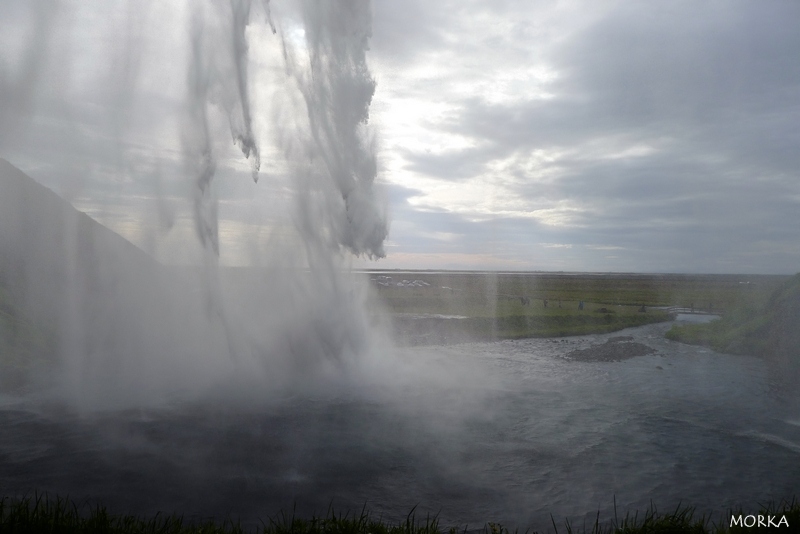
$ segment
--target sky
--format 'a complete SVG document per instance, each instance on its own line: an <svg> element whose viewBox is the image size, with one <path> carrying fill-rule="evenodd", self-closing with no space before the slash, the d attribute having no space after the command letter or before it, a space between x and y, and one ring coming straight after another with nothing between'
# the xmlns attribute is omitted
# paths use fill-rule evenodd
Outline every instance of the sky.
<svg viewBox="0 0 800 534"><path fill-rule="evenodd" d="M384 258L347 260L360 268L791 274L800 271L800 9L797 1L476 1L374 0L367 62L377 84L365 134L379 161L376 194L390 221ZM190 55L191 2L39 0L0 0L0 155L165 263L195 262L199 247L192 226L191 197L181 152L186 143L187 67ZM247 31L249 88L254 130L262 151L258 184L251 179L250 164L230 141L219 143L215 193L218 198L221 263L231 265L253 265L270 252L270 239L292 234L292 177L285 155L307 120L297 85L286 72L280 37L302 53L305 33L289 0L268 2L279 35L273 35L262 4L254 5ZM211 123L226 138L224 119Z"/></svg>

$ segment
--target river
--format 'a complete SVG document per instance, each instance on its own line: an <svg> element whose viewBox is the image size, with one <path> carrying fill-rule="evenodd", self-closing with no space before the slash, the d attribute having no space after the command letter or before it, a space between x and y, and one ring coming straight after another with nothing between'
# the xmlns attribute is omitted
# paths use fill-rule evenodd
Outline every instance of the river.
<svg viewBox="0 0 800 534"><path fill-rule="evenodd" d="M369 387L284 397L250 406L216 400L160 410L75 413L41 396L4 396L0 402L0 483L6 496L35 491L100 500L117 513L179 512L189 518L236 517L249 524L275 515L279 509L323 513L328 509L360 511L364 505L376 516L397 522L416 506L417 518L437 513L442 523L478 528L488 521L524 528L549 529L551 513L557 521L592 522L598 510L604 520L629 510L644 510L653 502L663 511L682 503L697 506L697 514L794 496L800 484L800 418L796 405L782 395L769 368L759 358L718 354L708 349L668 341L662 336L670 324L655 324L610 334L557 339L538 339L404 349L399 352L406 360L432 362L450 378L407 382L389 396ZM621 334L656 351L650 354L615 362L573 361L566 357L571 351L592 347Z"/></svg>

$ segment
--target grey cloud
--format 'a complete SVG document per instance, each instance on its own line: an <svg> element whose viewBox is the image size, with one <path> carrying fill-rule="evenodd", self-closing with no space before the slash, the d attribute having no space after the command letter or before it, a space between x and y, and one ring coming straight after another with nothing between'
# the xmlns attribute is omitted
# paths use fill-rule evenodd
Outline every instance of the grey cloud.
<svg viewBox="0 0 800 534"><path fill-rule="evenodd" d="M384 184L385 192L388 200L392 206L401 206L407 204L409 198L420 195L422 193L420 190L403 186L395 183Z"/></svg>
<svg viewBox="0 0 800 534"><path fill-rule="evenodd" d="M442 47L444 39L443 30L446 26L446 14L439 3L433 3L422 0L411 0L399 2L381 0L372 3L373 17L373 36L370 42L370 49L379 57L389 58L394 65L413 62L417 55L425 51Z"/></svg>
<svg viewBox="0 0 800 534"><path fill-rule="evenodd" d="M495 254L501 254L507 249L511 250L524 245L537 231L537 224L528 220L508 218L495 218L490 225L484 222L471 220L460 214L443 211L424 210L420 211L407 207L402 207L394 212L393 224L389 237L390 241L414 242L405 248L407 252L445 254L449 253L478 254L490 251Z"/></svg>
<svg viewBox="0 0 800 534"><path fill-rule="evenodd" d="M561 73L561 79L554 84L555 100L536 100L505 105L487 103L479 98L471 97L460 102L463 113L438 126L445 130L470 135L508 148L574 143L593 136L613 134L617 132L656 135L728 134L723 139L734 141L750 128L766 133L779 126L797 135L796 121L783 120L782 111L790 118L800 105L800 64L794 59L800 48L800 33L793 31L800 20L800 5L781 2L773 9L743 4L714 11L686 6L672 13L662 13L651 5L627 4L555 51L551 58ZM779 148L788 147L790 143L778 143ZM725 128L738 126L731 132Z"/></svg>
<svg viewBox="0 0 800 534"><path fill-rule="evenodd" d="M800 68L793 57L800 44L800 38L795 30L800 17L800 6L792 2L774 2L767 7L745 2L695 4L685 3L664 5L625 3L558 53L558 60L566 64L577 91L599 94L618 105L621 111L661 114L664 106L678 104L672 111L696 116L733 105L756 103L766 96L778 95L797 84Z"/></svg>
<svg viewBox="0 0 800 534"><path fill-rule="evenodd" d="M398 148L397 153L403 156L408 163L407 168L421 174L447 180L459 180L472 177L481 173L484 169L486 162L492 159L492 152L485 149L467 148L469 149L452 150L442 153L421 152Z"/></svg>
<svg viewBox="0 0 800 534"><path fill-rule="evenodd" d="M399 149L407 171L456 183L484 179L489 164L501 160L508 164L509 191L533 207L565 202L585 210L572 215L574 226L549 226L530 218L495 218L480 223L444 210L421 211L407 201L426 192L391 183L385 187L394 221L389 238L406 250L474 252L493 249L498 254L529 259L531 268L536 268L538 243L573 244L573 248L550 251L579 269L590 259L615 270L732 270L739 260L742 269L789 272L798 270L800 245L795 229L800 226L800 54L800 4L792 1L703 3L620 3L589 26L538 47L546 29L538 13L547 11L555 2L440 2L375 0L372 5L374 23L368 58L392 72L392 85L378 75L377 93L448 102L452 107L446 116L426 119L427 128L472 139L476 148L435 153ZM119 129L146 136L165 129L164 117L176 117L178 104L168 94L153 95L137 84L144 57L102 53L120 60L112 73L118 80L65 105L62 72L51 64L59 52L44 39L31 39L20 71L0 63L0 90L21 95L21 104L0 110L0 153L67 196L91 191L91 195L151 194L159 186L163 195L185 196L185 173L179 155L149 151L140 159L131 137L121 146ZM550 64L559 76L547 88L555 97L494 103L484 94L458 96L443 90L455 83L470 84L479 66L478 57L493 59L498 71L540 61ZM0 0L2 24L25 19L32 33L47 37L51 2L39 0L39 10L19 9L19 3ZM234 200L248 197L244 172L220 169L219 199ZM539 164L549 173L547 182L532 176L526 162L537 148L561 151L555 162ZM440 59L440 71L409 83L404 69ZM606 159L609 153L640 144L656 149L647 155ZM120 39L137 39L138 26L132 25ZM587 248L599 246L624 247L614 252ZM11 125L25 123L28 134Z"/></svg>
<svg viewBox="0 0 800 534"><path fill-rule="evenodd" d="M494 237L509 243L538 242L620 246L631 268L727 271L737 268L767 272L794 272L800 262L800 246L795 230L800 223L800 85L800 32L800 5L792 2L703 4L621 4L599 21L550 51L549 59L561 75L552 85L553 99L495 103L473 95L451 103L460 111L433 125L441 131L470 137L482 148L436 154L404 152L408 169L444 180L478 179L492 160L510 160L509 174L517 180L511 191L537 205L566 201L583 210L573 215L572 227L548 227L525 220L492 224L509 233ZM563 153L553 163L541 163L554 179L543 182L529 175L524 162L535 149L559 149ZM606 157L635 145L650 145L652 153L614 159Z"/></svg>

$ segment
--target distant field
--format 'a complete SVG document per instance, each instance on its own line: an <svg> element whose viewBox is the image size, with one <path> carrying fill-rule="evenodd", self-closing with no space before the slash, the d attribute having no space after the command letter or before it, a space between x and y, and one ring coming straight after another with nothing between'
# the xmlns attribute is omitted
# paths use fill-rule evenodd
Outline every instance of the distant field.
<svg viewBox="0 0 800 534"><path fill-rule="evenodd" d="M392 314L398 333L412 342L446 342L461 338L476 339L575 335L611 331L638 325L669 320L671 310L657 309L674 307L724 314L743 305L759 306L789 277L759 275L605 274L446 272L406 271L374 271L368 273L375 298Z"/></svg>

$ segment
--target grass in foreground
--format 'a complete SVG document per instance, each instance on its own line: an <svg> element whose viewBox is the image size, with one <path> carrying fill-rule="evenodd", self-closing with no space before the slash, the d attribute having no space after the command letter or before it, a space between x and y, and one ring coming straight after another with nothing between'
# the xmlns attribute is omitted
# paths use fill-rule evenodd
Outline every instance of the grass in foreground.
<svg viewBox="0 0 800 534"><path fill-rule="evenodd" d="M454 527L443 529L435 517L417 521L413 510L402 523L392 524L374 519L364 510L358 515L350 514L338 515L331 510L326 517L306 519L282 514L257 528L247 529L233 521L194 523L184 522L183 517L158 515L152 518L112 515L103 506L79 505L67 499L38 496L19 499L0 499L0 533L78 533L135 534L152 533L175 534L237 534L249 532L268 534L459 534L468 532L467 528ZM591 525L575 528L568 521L560 526L553 520L553 533L627 534L712 534L779 531L785 533L800 532L800 503L793 500L761 507L757 512L750 513L751 517L773 517L773 523L781 522L781 527L748 527L730 526L732 516L748 516L741 509L729 511L722 523L715 523L704 517L696 518L692 507L680 507L672 512L660 513L653 506L641 516L628 514L623 519L602 523L598 519ZM512 534L508 529L497 523L489 523L474 531L484 534Z"/></svg>

